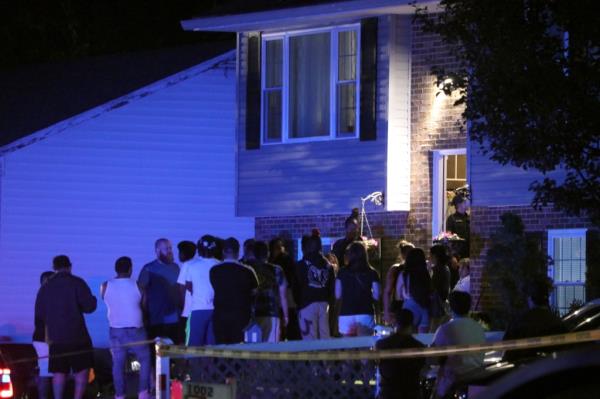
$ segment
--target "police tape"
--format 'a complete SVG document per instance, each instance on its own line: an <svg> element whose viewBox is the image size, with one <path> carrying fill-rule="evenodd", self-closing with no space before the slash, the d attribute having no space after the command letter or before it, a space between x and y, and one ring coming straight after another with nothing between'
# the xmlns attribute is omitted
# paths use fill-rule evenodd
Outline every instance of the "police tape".
<svg viewBox="0 0 600 399"><path fill-rule="evenodd" d="M224 349L212 347L190 347L164 344L159 342L156 346L157 355L161 357L204 357L249 360L282 361L327 361L392 359L422 357L435 357L478 352L516 350L544 347L553 347L600 340L600 329L589 331L503 341L490 343L421 348L394 350L354 350L350 349L331 351L268 352L253 351L232 349Z"/></svg>

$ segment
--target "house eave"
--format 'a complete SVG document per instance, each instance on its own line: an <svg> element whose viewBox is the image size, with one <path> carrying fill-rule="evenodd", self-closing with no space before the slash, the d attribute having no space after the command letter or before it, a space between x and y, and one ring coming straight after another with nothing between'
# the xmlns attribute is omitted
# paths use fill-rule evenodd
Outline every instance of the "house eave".
<svg viewBox="0 0 600 399"><path fill-rule="evenodd" d="M356 21L362 18L393 14L409 15L414 13L415 9L413 4L414 0L356 0L285 9L281 9L250 13L190 19L181 21L182 28L187 31L249 32L254 31L274 31L284 29L297 29L317 25L345 23ZM438 1L424 1L418 2L419 6L437 7Z"/></svg>

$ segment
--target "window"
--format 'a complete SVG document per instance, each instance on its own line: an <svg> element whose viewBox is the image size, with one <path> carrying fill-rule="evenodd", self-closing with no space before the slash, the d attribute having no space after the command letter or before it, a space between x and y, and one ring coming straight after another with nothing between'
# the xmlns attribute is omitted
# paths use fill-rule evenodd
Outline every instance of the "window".
<svg viewBox="0 0 600 399"><path fill-rule="evenodd" d="M580 301L585 302L586 246L586 229L570 229L566 230L548 230L548 255L553 259L553 263L548 270L549 277L554 280L554 290L551 300L552 305L558 309L561 315L567 313L571 304L575 301Z"/></svg>
<svg viewBox="0 0 600 399"><path fill-rule="evenodd" d="M322 247L322 251L323 255L330 253L333 247L333 245L340 237L321 237ZM297 240L297 259L298 261L302 260L303 256L302 246L301 243L302 239L300 238L298 239Z"/></svg>
<svg viewBox="0 0 600 399"><path fill-rule="evenodd" d="M434 151L433 156L433 194L432 202L433 206L432 219L432 234L434 237L446 230L446 221L448 216L456 211L450 204L455 195L455 190L467 185L467 162L465 149L454 149L452 150L444 150Z"/></svg>
<svg viewBox="0 0 600 399"><path fill-rule="evenodd" d="M333 139L340 138L353 138L358 136L359 68L359 58L360 29L357 24L326 29L263 35L262 47L261 110L262 143L278 143Z"/></svg>

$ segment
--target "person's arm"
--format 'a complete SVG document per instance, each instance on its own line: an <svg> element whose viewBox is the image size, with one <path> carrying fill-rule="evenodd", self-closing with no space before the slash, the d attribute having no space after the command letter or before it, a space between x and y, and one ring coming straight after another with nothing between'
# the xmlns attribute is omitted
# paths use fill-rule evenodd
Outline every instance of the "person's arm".
<svg viewBox="0 0 600 399"><path fill-rule="evenodd" d="M78 286L76 291L77 295L77 300L80 308L82 312L87 313L91 313L95 311L97 306L97 300L95 296L93 296L91 291L88 285L81 279Z"/></svg>
<svg viewBox="0 0 600 399"><path fill-rule="evenodd" d="M105 300L104 299L105 295L107 286L107 281L106 281L102 283L100 287L100 291L101 299Z"/></svg>
<svg viewBox="0 0 600 399"><path fill-rule="evenodd" d="M45 325L45 310L43 305L45 301L42 299L42 295L40 295L42 291L41 289L37 292L34 310L34 324L42 323L41 324L41 325Z"/></svg>
<svg viewBox="0 0 600 399"><path fill-rule="evenodd" d="M378 301L380 297L380 284L378 281L374 281L373 280L371 289L372 293L372 297L374 301Z"/></svg>
<svg viewBox="0 0 600 399"><path fill-rule="evenodd" d="M388 323L392 323L391 310L392 294L393 290L394 278L394 266L391 266L386 275L386 279L383 296L384 320Z"/></svg>
<svg viewBox="0 0 600 399"><path fill-rule="evenodd" d="M178 275L177 282L179 290L179 294L181 303L185 303L185 299L187 287L186 281L188 268L186 263L183 263Z"/></svg>
<svg viewBox="0 0 600 399"><path fill-rule="evenodd" d="M399 273L397 280L396 279L395 299L400 301L404 299L405 297L405 293L404 276L402 272L400 275Z"/></svg>
<svg viewBox="0 0 600 399"><path fill-rule="evenodd" d="M188 291L193 295L193 283L190 281L186 281L185 286L185 288L183 292L183 298L185 298L185 293L186 289Z"/></svg>

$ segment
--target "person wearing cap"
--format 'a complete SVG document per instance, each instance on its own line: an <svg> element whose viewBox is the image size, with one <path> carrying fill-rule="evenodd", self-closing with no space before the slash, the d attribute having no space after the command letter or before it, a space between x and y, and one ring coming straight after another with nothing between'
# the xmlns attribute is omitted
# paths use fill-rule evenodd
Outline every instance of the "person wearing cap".
<svg viewBox="0 0 600 399"><path fill-rule="evenodd" d="M97 300L84 280L71 274L72 266L70 259L65 255L58 255L53 260L53 268L56 274L42 285L37 295L35 305L35 318L45 325L45 339L49 346L49 370L53 375L53 388L54 398L59 399L63 397L64 388L67 376L72 372L75 380L74 398L82 399L87 383L89 370L93 365L92 341L88 332L83 314L95 312L97 305Z"/></svg>

